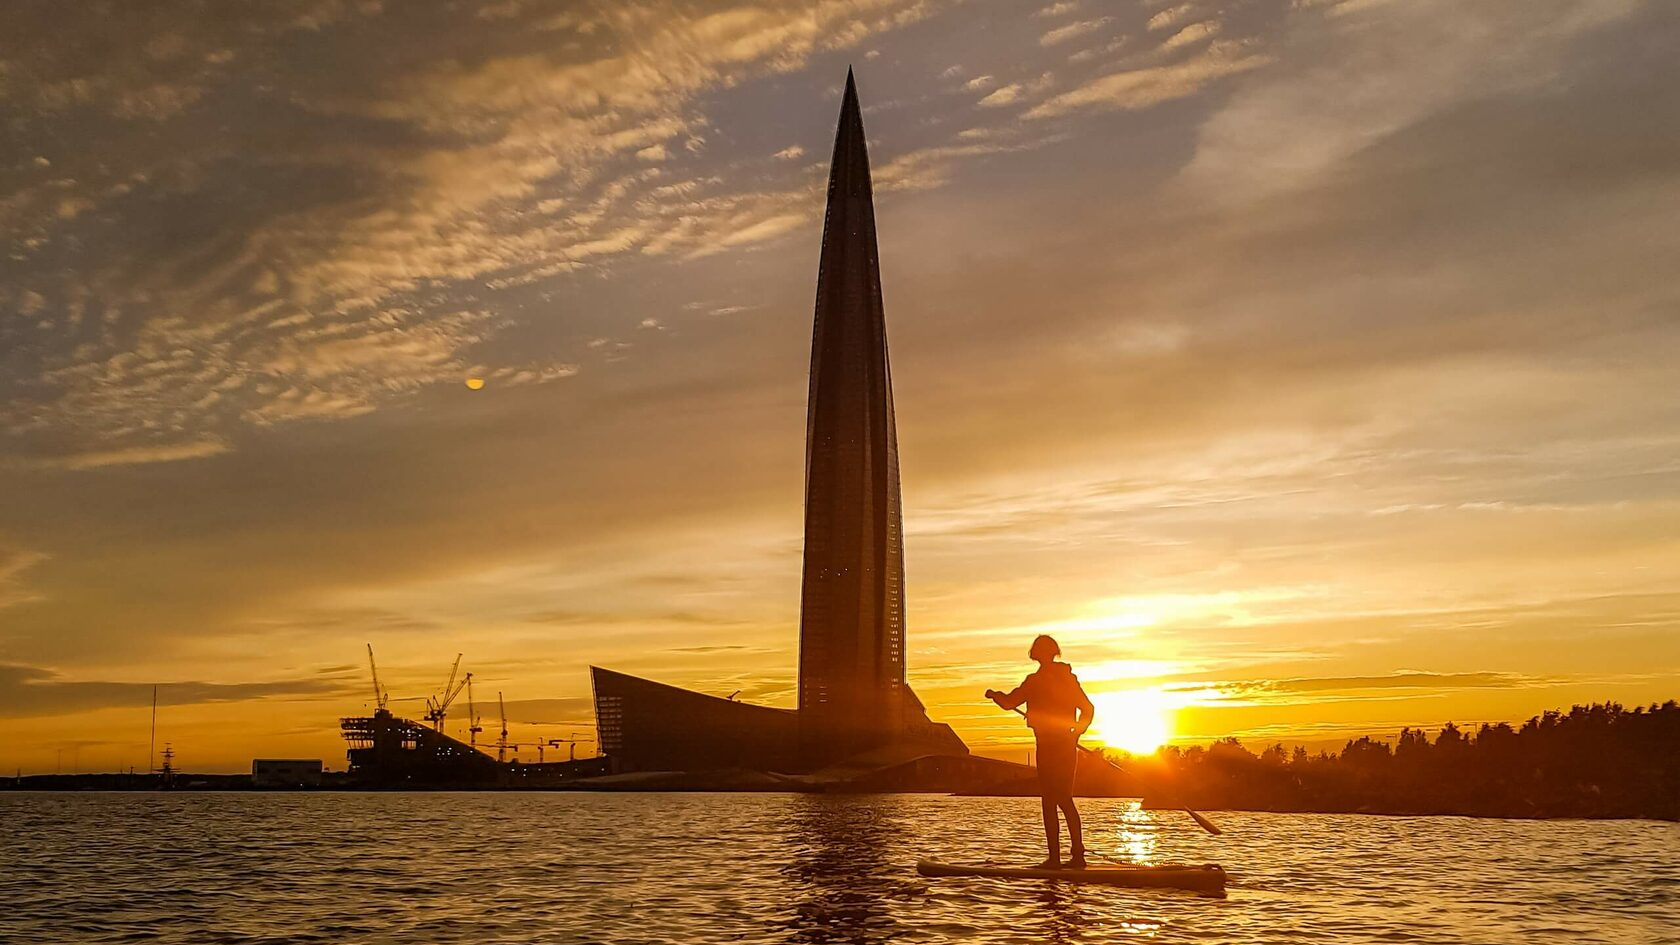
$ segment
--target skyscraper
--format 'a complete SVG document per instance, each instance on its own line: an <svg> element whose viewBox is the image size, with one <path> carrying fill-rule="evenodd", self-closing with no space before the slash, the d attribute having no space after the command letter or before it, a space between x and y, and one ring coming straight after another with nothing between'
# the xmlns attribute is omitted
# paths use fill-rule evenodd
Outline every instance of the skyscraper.
<svg viewBox="0 0 1680 945"><path fill-rule="evenodd" d="M897 444L867 147L855 83L849 69L834 146L817 285L808 407L804 550L800 635L799 700L801 754L808 765L845 757L892 739L903 726L908 691L905 679L904 573Z"/></svg>
<svg viewBox="0 0 1680 945"><path fill-rule="evenodd" d="M906 681L903 554L897 445L867 151L855 83L848 71L831 168L816 297L807 423L804 557L801 606L798 711L752 706L594 667L592 673L600 745L618 770L687 770L738 768L805 773L820 785L848 784L859 790L951 790L997 778L1019 778L1014 766L974 757L949 725L932 722Z"/></svg>

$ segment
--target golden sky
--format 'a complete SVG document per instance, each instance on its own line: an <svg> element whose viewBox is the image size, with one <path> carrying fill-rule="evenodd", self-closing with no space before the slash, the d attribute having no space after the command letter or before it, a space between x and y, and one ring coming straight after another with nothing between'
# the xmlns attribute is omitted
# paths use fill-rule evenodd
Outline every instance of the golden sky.
<svg viewBox="0 0 1680 945"><path fill-rule="evenodd" d="M1594 698L1639 702L1680 696L1680 324L1672 270L1680 252L1680 9L1661 0L1304 0L1013 3L946 0L406 3L336 0L220 4L8 3L0 15L0 771L144 767L152 684L160 684L159 732L190 770L246 770L252 756L343 757L336 721L369 702L363 644L373 642L397 710L416 714L461 651L482 703L504 691L516 739L587 732L590 663L714 693L791 706L798 616L804 402L824 174L846 65L855 65L871 142L904 480L911 683L976 749L1011 756L1024 732L978 693L1019 680L1032 634L1053 632L1101 705L1170 713L1174 739L1319 740L1415 725L1512 719Z"/></svg>

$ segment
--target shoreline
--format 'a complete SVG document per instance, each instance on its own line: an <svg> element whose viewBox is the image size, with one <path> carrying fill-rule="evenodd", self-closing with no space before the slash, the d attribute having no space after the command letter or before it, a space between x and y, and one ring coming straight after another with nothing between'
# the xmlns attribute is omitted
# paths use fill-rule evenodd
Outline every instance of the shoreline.
<svg viewBox="0 0 1680 945"><path fill-rule="evenodd" d="M1032 793L1003 791L858 791L799 789L791 786L735 787L696 785L691 787L588 783L529 785L446 784L398 786L346 783L311 786L260 786L249 784L249 775L204 775L176 776L184 781L171 787L136 782L148 777L140 775L83 774L26 776L0 783L0 794L131 794L204 793L317 794L340 793L381 794L504 793L682 794L813 794L834 796L915 795L958 797L1033 797ZM1552 821L1633 821L1680 824L1680 818L1658 814L1597 814L1578 812L1460 811L1442 810L1315 807L1286 809L1231 806L1197 807L1202 813L1246 813L1367 816L1401 818L1449 817L1479 820ZM1145 810L1171 813L1182 808L1153 802L1136 794L1081 794L1079 800L1110 799L1140 800ZM44 779L53 783L21 783Z"/></svg>

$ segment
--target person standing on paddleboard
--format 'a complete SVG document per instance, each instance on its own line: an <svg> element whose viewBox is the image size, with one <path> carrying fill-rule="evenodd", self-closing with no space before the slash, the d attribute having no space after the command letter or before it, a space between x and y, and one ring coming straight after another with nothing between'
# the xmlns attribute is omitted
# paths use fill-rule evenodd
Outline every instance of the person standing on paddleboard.
<svg viewBox="0 0 1680 945"><path fill-rule="evenodd" d="M1042 795L1042 809L1048 856L1042 868L1084 869L1086 865L1080 816L1073 801L1073 787L1078 759L1078 740L1092 724L1095 708L1081 687L1069 664L1055 661L1061 650L1052 636L1040 635L1033 642L1028 654L1040 667L1010 693L988 690L985 696L1004 709L1014 710L1025 703L1027 723L1033 730L1036 738L1037 769ZM1070 857L1064 865L1060 858L1058 807L1065 816L1070 840Z"/></svg>

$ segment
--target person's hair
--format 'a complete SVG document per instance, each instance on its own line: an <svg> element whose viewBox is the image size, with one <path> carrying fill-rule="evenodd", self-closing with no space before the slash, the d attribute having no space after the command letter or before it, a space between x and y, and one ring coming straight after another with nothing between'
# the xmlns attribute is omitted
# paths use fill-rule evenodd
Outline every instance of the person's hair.
<svg viewBox="0 0 1680 945"><path fill-rule="evenodd" d="M1035 638L1029 650L1029 656L1035 659L1039 658L1040 652L1047 648L1049 657L1053 658L1060 655L1061 651L1058 643L1049 635L1041 634Z"/></svg>

